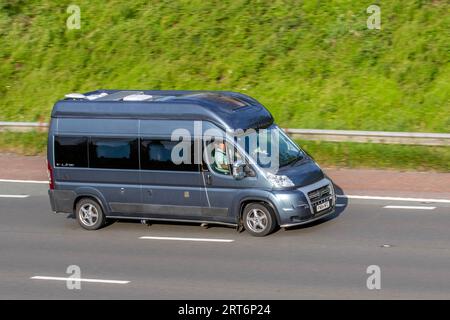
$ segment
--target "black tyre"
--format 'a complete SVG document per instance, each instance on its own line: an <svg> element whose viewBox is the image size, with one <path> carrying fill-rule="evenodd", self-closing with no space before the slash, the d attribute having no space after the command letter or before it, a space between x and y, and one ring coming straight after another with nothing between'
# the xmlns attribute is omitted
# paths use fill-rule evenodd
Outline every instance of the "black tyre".
<svg viewBox="0 0 450 320"><path fill-rule="evenodd" d="M265 236L271 233L276 228L277 224L275 216L271 208L265 205L258 203L252 203L247 205L244 209L243 216L243 223L245 228L251 235L260 237Z"/></svg>
<svg viewBox="0 0 450 320"><path fill-rule="evenodd" d="M79 200L76 206L76 210L75 214L78 222L84 229L91 230L96 230L102 227L106 224L106 219L104 215L103 211L100 205L96 200L89 198L83 198Z"/></svg>

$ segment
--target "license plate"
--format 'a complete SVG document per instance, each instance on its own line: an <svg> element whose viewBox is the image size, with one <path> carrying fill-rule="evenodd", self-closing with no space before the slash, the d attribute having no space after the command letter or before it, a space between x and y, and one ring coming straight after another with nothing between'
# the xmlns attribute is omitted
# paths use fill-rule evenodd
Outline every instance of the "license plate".
<svg viewBox="0 0 450 320"><path fill-rule="evenodd" d="M316 212L319 212L326 209L330 207L330 203L328 200L327 202L320 204L316 206Z"/></svg>

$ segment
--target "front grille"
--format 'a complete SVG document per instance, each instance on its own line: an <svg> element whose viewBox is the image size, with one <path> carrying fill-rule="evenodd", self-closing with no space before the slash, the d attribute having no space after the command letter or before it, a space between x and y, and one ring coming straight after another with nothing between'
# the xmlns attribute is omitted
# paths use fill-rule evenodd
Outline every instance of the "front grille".
<svg viewBox="0 0 450 320"><path fill-rule="evenodd" d="M320 216L321 215L331 211L334 207L333 198L332 188L330 184L324 186L317 189L315 189L307 193L310 202L311 208L311 213L314 215ZM325 209L322 210L317 212L317 206L326 202L330 202L330 204L329 208Z"/></svg>
<svg viewBox="0 0 450 320"><path fill-rule="evenodd" d="M313 190L307 193L311 203L315 203L315 202L324 198L329 198L327 197L331 194L330 185L326 185L318 189Z"/></svg>

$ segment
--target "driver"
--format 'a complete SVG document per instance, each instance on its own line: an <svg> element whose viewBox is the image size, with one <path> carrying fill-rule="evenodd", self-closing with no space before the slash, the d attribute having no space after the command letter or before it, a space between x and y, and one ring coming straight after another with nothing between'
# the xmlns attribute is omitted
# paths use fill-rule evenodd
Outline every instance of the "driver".
<svg viewBox="0 0 450 320"><path fill-rule="evenodd" d="M229 164L228 158L226 152L226 147L224 141L219 141L221 142L216 142L214 146L214 161L213 166L215 170L223 174L228 174L230 173Z"/></svg>

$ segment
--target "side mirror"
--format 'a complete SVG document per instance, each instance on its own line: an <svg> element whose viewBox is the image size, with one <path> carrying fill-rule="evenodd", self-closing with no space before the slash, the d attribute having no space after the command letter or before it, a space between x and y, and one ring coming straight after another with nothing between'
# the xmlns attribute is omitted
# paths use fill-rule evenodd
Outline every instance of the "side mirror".
<svg viewBox="0 0 450 320"><path fill-rule="evenodd" d="M233 177L237 180L240 180L244 178L246 174L244 169L246 165L244 161L240 160L235 160L237 161L233 163L232 168Z"/></svg>

